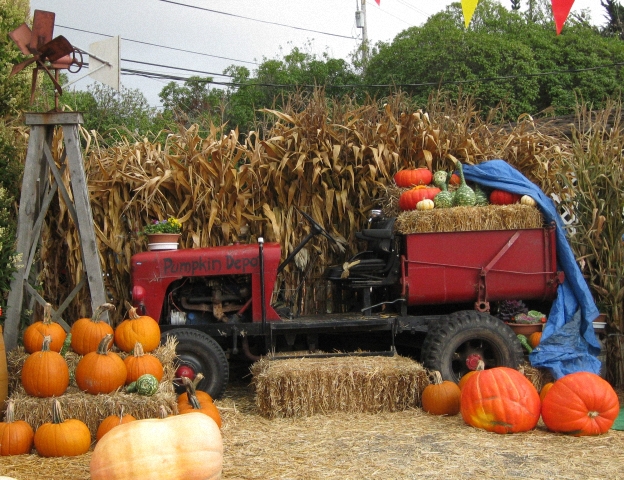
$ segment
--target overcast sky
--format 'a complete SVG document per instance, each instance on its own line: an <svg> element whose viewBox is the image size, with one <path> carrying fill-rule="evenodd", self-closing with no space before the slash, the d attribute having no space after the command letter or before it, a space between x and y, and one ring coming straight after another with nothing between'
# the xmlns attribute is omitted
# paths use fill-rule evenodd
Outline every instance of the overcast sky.
<svg viewBox="0 0 624 480"><path fill-rule="evenodd" d="M89 52L89 44L117 35L121 36L121 59L199 71L193 72L123 61L121 67L186 77L192 75L213 76L215 80L228 82L228 78L220 75L228 65L243 65L253 71L264 58L274 58L295 46L315 54L326 52L333 57L347 59L361 41L361 30L355 26L356 0L37 0L31 0L31 8L56 12L55 36L63 35L75 46ZM452 2L448 0L381 0L380 7L372 0L366 0L368 35L370 42L390 41L403 29L424 24L429 16L442 10ZM158 94L169 80L122 75L122 86L141 89L152 106L160 106ZM589 8L595 25L605 24L604 11L599 0L575 0L572 11ZM71 88L84 89L90 83L87 78L74 84ZM69 79L74 79L86 73L85 69Z"/></svg>

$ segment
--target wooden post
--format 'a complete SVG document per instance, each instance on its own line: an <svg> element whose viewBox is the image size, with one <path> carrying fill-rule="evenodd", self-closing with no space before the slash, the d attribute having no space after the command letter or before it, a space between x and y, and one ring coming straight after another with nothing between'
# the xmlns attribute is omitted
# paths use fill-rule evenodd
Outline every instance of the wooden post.
<svg viewBox="0 0 624 480"><path fill-rule="evenodd" d="M93 312L99 306L107 302L101 266L98 251L81 150L78 126L83 123L82 114L74 112L52 112L48 113L27 113L25 122L31 129L24 170L17 229L17 254L22 258L13 278L7 304L4 339L7 352L17 346L21 313L26 300L29 296L42 305L47 303L28 282L39 242L41 229L48 209L57 192L62 196L79 233L84 272L89 286ZM55 126L63 128L65 151L60 160L60 170L56 165L50 149ZM60 318L62 312L86 282L81 281L52 316L69 332L69 325ZM69 171L73 201L62 182L62 173L67 167ZM49 181L50 171L54 180Z"/></svg>

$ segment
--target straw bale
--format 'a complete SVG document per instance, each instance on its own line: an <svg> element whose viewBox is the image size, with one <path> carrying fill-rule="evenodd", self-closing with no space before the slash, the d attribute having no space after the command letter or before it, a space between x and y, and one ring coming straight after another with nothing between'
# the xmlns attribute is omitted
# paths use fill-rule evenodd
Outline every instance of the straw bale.
<svg viewBox="0 0 624 480"><path fill-rule="evenodd" d="M357 356L343 356L326 358L262 359L251 367L256 395L256 405L260 413L267 417L298 417L336 412L371 413L399 411L419 406L421 402L421 393L429 382L427 371L418 363L405 357Z"/></svg>
<svg viewBox="0 0 624 480"><path fill-rule="evenodd" d="M541 212L535 207L518 204L510 205L492 205L473 207L462 206L445 209L435 209L424 211L406 211L399 214L395 223L395 230L401 234L439 232L450 232L484 230L504 230L541 228L544 222Z"/></svg>
<svg viewBox="0 0 624 480"><path fill-rule="evenodd" d="M173 383L175 368L175 350L176 340L169 336L167 342L151 353L159 359L163 365L163 376L157 393L150 397L125 393L119 390L110 394L92 395L79 390L71 374L82 357L70 351L66 356L71 376L70 385L65 393L58 397L65 418L75 418L81 420L88 426L93 438L102 419L110 415L118 414L123 406L124 413L132 415L138 419L151 418L158 418L161 404L171 414L177 414L177 397ZM52 399L32 397L25 393L20 380L22 366L28 355L21 346L9 352L7 356L10 390L10 398L15 400L15 419L27 421L36 430L41 424L51 421L51 413ZM127 353L116 351L123 358L127 357Z"/></svg>

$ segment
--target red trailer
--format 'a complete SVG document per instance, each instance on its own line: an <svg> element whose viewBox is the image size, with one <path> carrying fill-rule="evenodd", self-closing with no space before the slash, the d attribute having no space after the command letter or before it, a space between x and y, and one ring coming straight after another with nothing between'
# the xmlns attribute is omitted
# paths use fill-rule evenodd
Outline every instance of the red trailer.
<svg viewBox="0 0 624 480"><path fill-rule="evenodd" d="M186 371L202 372L205 378L198 386L217 398L223 393L228 379L228 361L239 356L254 360L268 350L308 349L312 355L319 347L325 351L365 349L374 354L394 354L398 347L420 359L426 367L441 371L444 378L456 380L483 360L487 367L503 365L515 367L523 360L523 351L513 331L503 322L490 313L491 304L510 299L534 301L543 306L553 299L563 275L557 271L554 231L552 226L536 229L437 233L397 234L394 230L394 218L372 217L368 228L356 234L368 247L344 264L327 269L326 278L333 286L333 314L293 317L286 307L273 307L270 301L279 272L314 235L320 234L332 239L325 230L307 215L302 213L311 225L310 235L280 264L280 246L275 242L182 250L144 252L132 258L133 303L141 312L159 320L163 336L174 335L178 341L177 353Z"/></svg>

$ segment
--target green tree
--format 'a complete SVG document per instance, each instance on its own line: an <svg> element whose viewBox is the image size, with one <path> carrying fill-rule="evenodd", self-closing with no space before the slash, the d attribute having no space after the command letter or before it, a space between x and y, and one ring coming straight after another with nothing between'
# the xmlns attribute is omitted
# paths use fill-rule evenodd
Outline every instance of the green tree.
<svg viewBox="0 0 624 480"><path fill-rule="evenodd" d="M624 41L624 7L616 0L601 0L601 5L606 11L606 17L608 22L604 29L604 33L608 35L617 36Z"/></svg>
<svg viewBox="0 0 624 480"><path fill-rule="evenodd" d="M456 3L432 17L421 27L414 27L402 32L389 44L379 43L366 71L365 84L431 84L419 87L406 87L423 105L431 90L441 86L452 93L461 89L477 98L480 107L486 109L501 102L507 106L507 115L512 119L523 113L536 113L551 107L561 114L573 108L579 95L599 107L608 96L618 95L623 75L619 68L599 68L624 61L624 44L601 36L598 30L590 26L583 15L569 19L561 35L555 35L551 12L546 18L545 2L535 2L532 14L538 22L531 21L530 15L508 10L498 3L490 0L482 0L475 12L469 29L465 29L460 5Z"/></svg>
<svg viewBox="0 0 624 480"><path fill-rule="evenodd" d="M192 76L180 86L174 82L170 82L158 93L166 112L172 115L176 123L188 125L195 123L205 127L213 123L221 123L222 112L221 107L223 95L223 91L216 89L210 89L210 83L214 81L212 77L204 77Z"/></svg>

